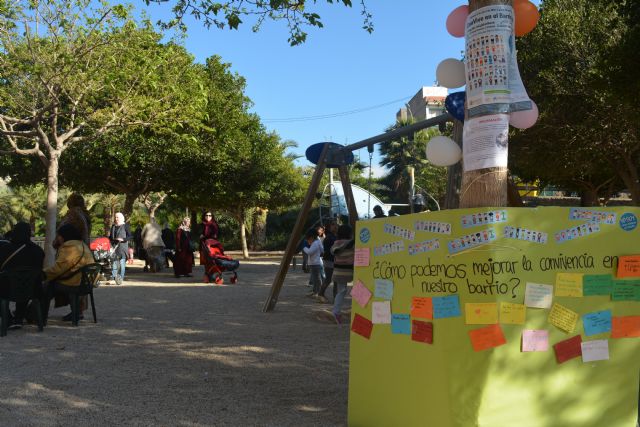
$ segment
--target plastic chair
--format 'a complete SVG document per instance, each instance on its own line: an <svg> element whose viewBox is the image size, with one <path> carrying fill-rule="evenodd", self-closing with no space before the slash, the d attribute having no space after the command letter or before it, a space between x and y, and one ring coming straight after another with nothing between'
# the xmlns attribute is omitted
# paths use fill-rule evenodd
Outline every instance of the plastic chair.
<svg viewBox="0 0 640 427"><path fill-rule="evenodd" d="M20 267L11 270L0 272L0 317L1 321L0 332L0 338L7 335L9 316L9 304L11 301L16 302L27 302L34 299L37 313L38 331L42 333L44 324L41 308L42 288L42 282L43 274L41 270L36 270L30 267Z"/></svg>
<svg viewBox="0 0 640 427"><path fill-rule="evenodd" d="M80 270L82 276L80 285L72 290L68 291L70 298L70 302L72 314L72 326L78 326L80 314L80 297L89 294L94 322L97 323L96 311L95 307L93 291L94 286L97 281L102 270L102 265L98 263L93 263L83 266Z"/></svg>

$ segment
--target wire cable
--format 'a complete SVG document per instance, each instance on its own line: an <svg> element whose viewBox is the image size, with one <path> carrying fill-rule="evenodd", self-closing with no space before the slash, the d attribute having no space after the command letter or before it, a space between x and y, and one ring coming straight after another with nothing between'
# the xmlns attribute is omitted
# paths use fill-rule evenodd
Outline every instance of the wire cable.
<svg viewBox="0 0 640 427"><path fill-rule="evenodd" d="M283 118L262 119L263 122L278 123L298 122L318 120L340 117L364 112L379 108L410 99L413 96L405 96L405 97L372 106L355 109L341 112L326 114L311 116L306 116Z"/></svg>

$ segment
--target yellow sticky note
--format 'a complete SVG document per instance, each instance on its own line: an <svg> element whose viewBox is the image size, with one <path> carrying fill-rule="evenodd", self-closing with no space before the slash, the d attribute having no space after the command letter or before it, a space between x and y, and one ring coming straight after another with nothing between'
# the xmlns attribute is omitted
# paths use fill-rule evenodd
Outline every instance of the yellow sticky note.
<svg viewBox="0 0 640 427"><path fill-rule="evenodd" d="M555 296L574 297L583 297L583 273L557 273L556 279L555 290Z"/></svg>
<svg viewBox="0 0 640 427"><path fill-rule="evenodd" d="M500 323L507 324L524 324L526 319L526 306L523 304L510 303L504 302L500 302Z"/></svg>
<svg viewBox="0 0 640 427"><path fill-rule="evenodd" d="M559 304L554 303L549 314L548 319L549 323L568 333L573 332L579 318L579 314Z"/></svg>
<svg viewBox="0 0 640 427"><path fill-rule="evenodd" d="M465 303L466 324L494 324L498 323L498 318L497 303Z"/></svg>

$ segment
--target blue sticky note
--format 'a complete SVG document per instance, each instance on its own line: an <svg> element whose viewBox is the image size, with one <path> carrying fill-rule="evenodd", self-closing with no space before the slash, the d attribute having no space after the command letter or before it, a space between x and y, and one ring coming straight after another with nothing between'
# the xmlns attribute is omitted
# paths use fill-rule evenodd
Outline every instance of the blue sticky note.
<svg viewBox="0 0 640 427"><path fill-rule="evenodd" d="M612 314L611 310L605 310L596 312L588 313L582 316L584 329L586 336L590 336L611 331L612 325Z"/></svg>
<svg viewBox="0 0 640 427"><path fill-rule="evenodd" d="M392 300L393 294L393 283L391 280L379 279L375 279L375 288L374 295L376 298L380 298L386 300Z"/></svg>
<svg viewBox="0 0 640 427"><path fill-rule="evenodd" d="M410 314L392 314L391 325L393 335L394 334L402 334L411 335L411 329Z"/></svg>
<svg viewBox="0 0 640 427"><path fill-rule="evenodd" d="M460 307L459 300L457 295L451 295L453 296L439 297L432 297L433 309L433 315L434 319L442 318L455 317L460 317Z"/></svg>

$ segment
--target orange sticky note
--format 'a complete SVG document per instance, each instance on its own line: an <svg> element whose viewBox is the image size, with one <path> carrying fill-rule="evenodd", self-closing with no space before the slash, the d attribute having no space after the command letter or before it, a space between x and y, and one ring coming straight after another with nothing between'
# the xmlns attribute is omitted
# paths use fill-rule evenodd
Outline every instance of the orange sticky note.
<svg viewBox="0 0 640 427"><path fill-rule="evenodd" d="M627 338L640 337L640 316L623 316L619 317L612 317L612 327L611 338Z"/></svg>
<svg viewBox="0 0 640 427"><path fill-rule="evenodd" d="M474 351L481 351L506 344L506 340L499 324L492 325L469 331L469 334Z"/></svg>
<svg viewBox="0 0 640 427"><path fill-rule="evenodd" d="M630 277L640 277L640 255L630 255L628 256L620 256L618 262L617 278Z"/></svg>
<svg viewBox="0 0 640 427"><path fill-rule="evenodd" d="M465 312L466 324L493 324L498 323L498 312L497 303L465 303Z"/></svg>
<svg viewBox="0 0 640 427"><path fill-rule="evenodd" d="M429 319L433 319L433 306L431 297L413 297L411 307L411 316L419 318Z"/></svg>

